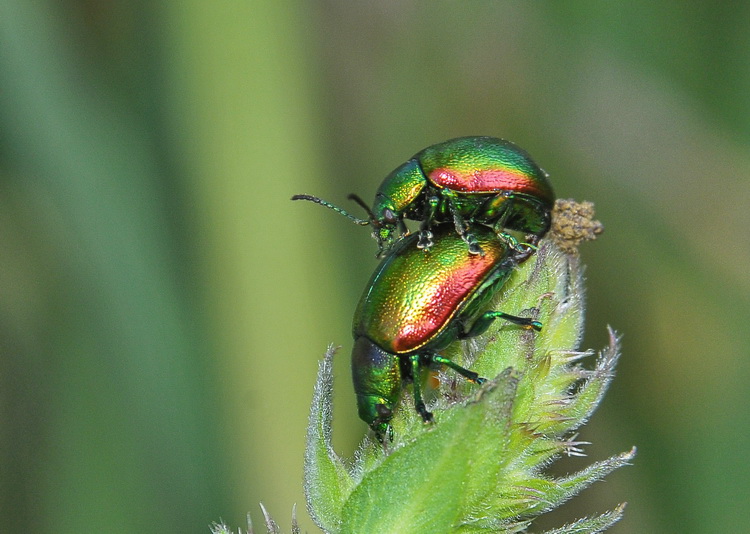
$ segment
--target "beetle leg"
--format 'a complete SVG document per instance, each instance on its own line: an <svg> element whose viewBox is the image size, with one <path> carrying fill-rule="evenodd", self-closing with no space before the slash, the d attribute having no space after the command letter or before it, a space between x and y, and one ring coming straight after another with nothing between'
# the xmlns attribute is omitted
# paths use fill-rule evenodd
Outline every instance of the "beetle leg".
<svg viewBox="0 0 750 534"><path fill-rule="evenodd" d="M431 224L438 206L440 199L434 195L430 195L426 198L425 205L425 209L419 231L419 239L417 244L417 248L429 250L433 244L432 238L434 236L430 230Z"/></svg>
<svg viewBox="0 0 750 534"><path fill-rule="evenodd" d="M453 219L455 228L458 234L467 245L471 254L485 255L475 236L470 231L470 226L461 214L454 201L456 197L455 192L447 189L442 189L441 192L447 204L450 213Z"/></svg>
<svg viewBox="0 0 750 534"><path fill-rule="evenodd" d="M505 199L499 208L500 213L492 226L495 233L507 246L517 253L517 261L521 262L526 259L538 249L537 245L540 239L539 235L535 234L528 234L525 236L526 242L520 242L512 235L505 231L508 220L513 211L514 202L517 198L515 194L511 192L504 192L495 197Z"/></svg>
<svg viewBox="0 0 750 534"><path fill-rule="evenodd" d="M502 212L493 225L493 229L498 237L510 248L517 252L523 253L529 251L529 244L525 243L519 243L515 237L504 231L509 216L512 212L513 202L516 196L511 193L500 195L506 199L500 208Z"/></svg>
<svg viewBox="0 0 750 534"><path fill-rule="evenodd" d="M502 240L504 241L507 246L515 251L519 251L519 243L517 239L513 236L501 230L500 231L496 231L496 235Z"/></svg>
<svg viewBox="0 0 750 534"><path fill-rule="evenodd" d="M468 246L469 252L476 255L484 256L484 252L478 243L476 237L469 230L469 226L456 210L452 210L455 228L456 228L457 232L462 239Z"/></svg>
<svg viewBox="0 0 750 534"><path fill-rule="evenodd" d="M488 311L483 314L466 330L458 334L459 339L465 339L478 336L484 333L489 327L495 319L500 318L528 329L540 331L542 327L542 323L529 318L525 318L512 315L499 311Z"/></svg>
<svg viewBox="0 0 750 534"><path fill-rule="evenodd" d="M529 239L530 242L520 242L513 236L496 227L495 230L497 236L510 248L514 251L522 254L531 252L532 253L538 250L538 246L531 241L539 242L539 239Z"/></svg>
<svg viewBox="0 0 750 534"><path fill-rule="evenodd" d="M492 227L496 235L510 248L517 252L522 253L528 252L528 247L526 243L519 244L518 240L513 236L504 230L510 216L513 211L513 204L516 197L512 192L504 192L499 194L496 198L504 198L504 202L499 207L500 213Z"/></svg>
<svg viewBox="0 0 750 534"><path fill-rule="evenodd" d="M406 225L404 221L403 217L399 217L398 224L400 235L402 237L409 235L409 230Z"/></svg>
<svg viewBox="0 0 750 534"><path fill-rule="evenodd" d="M497 218L496 227L500 228L504 227L507 223L509 217L512 212L513 202L516 197L514 193L505 191L505 192L500 193L498 198L503 198L505 199L502 203L499 209L503 211Z"/></svg>
<svg viewBox="0 0 750 534"><path fill-rule="evenodd" d="M460 366L451 360L436 354L432 356L432 361L449 367L468 380L475 383L480 384L484 383L486 379L480 376L475 372Z"/></svg>
<svg viewBox="0 0 750 534"><path fill-rule="evenodd" d="M425 423L431 422L434 416L428 411L422 398L421 387L420 358L419 354L415 354L408 357L411 364L411 369L413 378L412 382L415 408Z"/></svg>
<svg viewBox="0 0 750 534"><path fill-rule="evenodd" d="M527 236L529 242L520 242L513 236L508 233L504 232L501 225L498 224L494 226L495 235L510 249L515 252L514 260L520 264L529 258L532 254L538 250L538 246L536 244L539 240L538 236Z"/></svg>

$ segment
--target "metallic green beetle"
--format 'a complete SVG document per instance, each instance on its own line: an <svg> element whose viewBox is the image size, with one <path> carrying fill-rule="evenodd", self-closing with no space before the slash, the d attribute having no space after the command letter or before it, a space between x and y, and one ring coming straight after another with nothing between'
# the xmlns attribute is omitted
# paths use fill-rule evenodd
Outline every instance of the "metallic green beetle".
<svg viewBox="0 0 750 534"><path fill-rule="evenodd" d="M428 254L414 246L417 236L413 235L399 242L376 269L359 302L353 321L352 373L360 418L367 422L381 441L389 430L389 423L404 381L412 381L416 409L426 423L432 418L422 399L420 382L424 369L435 364L446 365L473 382L482 383L484 379L437 353L457 340L481 335L497 317L527 328L541 329L540 322L495 311L481 311L503 285L519 261L519 257L487 227L480 226L475 229L476 242L485 252L481 255L469 254L463 241L448 224L436 226L434 243Z"/></svg>
<svg viewBox="0 0 750 534"><path fill-rule="evenodd" d="M349 195L368 212L368 219L361 219L326 201L310 195L295 195L291 199L312 201L334 210L361 225L371 225L379 248L378 256L384 256L397 239L409 233L403 219L421 221L417 246L428 249L433 245L432 225L443 222L452 222L458 235L464 240L474 255L483 252L474 233L475 223L492 226L498 235L517 249L517 241L505 231L510 230L526 233L526 242L534 246L550 227L550 215L554 202L554 194L545 171L540 168L523 149L508 141L496 138L471 136L453 139L424 149L389 174L378 189L371 209L356 195Z"/></svg>

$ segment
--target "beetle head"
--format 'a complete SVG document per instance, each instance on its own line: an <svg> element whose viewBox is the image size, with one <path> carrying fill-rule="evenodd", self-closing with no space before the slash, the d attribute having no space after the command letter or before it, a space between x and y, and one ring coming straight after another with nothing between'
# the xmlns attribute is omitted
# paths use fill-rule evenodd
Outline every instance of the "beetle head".
<svg viewBox="0 0 750 534"><path fill-rule="evenodd" d="M373 395L358 395L357 397L359 412L359 417L369 425L376 435L377 439L382 442L386 436L389 436L391 441L393 432L390 422L393 416L393 407L391 402L387 399Z"/></svg>
<svg viewBox="0 0 750 534"><path fill-rule="evenodd" d="M379 438L383 437L388 430L395 406L399 400L401 387L401 376L399 359L396 355L386 352L364 336L360 336L355 342L352 353L352 373L354 388L357 399L359 417L371 427Z"/></svg>
<svg viewBox="0 0 750 534"><path fill-rule="evenodd" d="M398 231L401 222L391 209L387 208L382 210L382 215L372 220L373 231L372 236L377 241L379 250L378 257L383 257L392 246L400 235Z"/></svg>
<svg viewBox="0 0 750 534"><path fill-rule="evenodd" d="M379 191L376 195L372 209L356 194L350 194L348 198L355 201L365 210L368 215L368 222L372 227L372 237L377 241L379 250L377 256L382 258L395 242L397 230L403 226L403 222L397 214L397 211L390 199Z"/></svg>

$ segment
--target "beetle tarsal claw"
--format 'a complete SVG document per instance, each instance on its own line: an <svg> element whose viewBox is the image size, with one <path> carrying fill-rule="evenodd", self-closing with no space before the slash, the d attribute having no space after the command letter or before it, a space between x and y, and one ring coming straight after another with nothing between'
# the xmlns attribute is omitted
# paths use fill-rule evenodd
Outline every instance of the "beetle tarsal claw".
<svg viewBox="0 0 750 534"><path fill-rule="evenodd" d="M513 246L514 250L515 250L521 253L532 253L538 250L538 246L533 244L529 243L522 242L524 243L517 243Z"/></svg>
<svg viewBox="0 0 750 534"><path fill-rule="evenodd" d="M424 230L419 232L419 239L417 245L418 248L423 249L430 249L433 245L433 235L431 231L427 230Z"/></svg>
<svg viewBox="0 0 750 534"><path fill-rule="evenodd" d="M424 423L431 423L433 420L433 414L430 412L426 410L426 409L423 404L420 408L420 410L418 410L420 415L422 418Z"/></svg>
<svg viewBox="0 0 750 534"><path fill-rule="evenodd" d="M478 255L482 257L484 257L484 251L481 247L481 246L474 242L470 242L469 245L469 252L474 255Z"/></svg>

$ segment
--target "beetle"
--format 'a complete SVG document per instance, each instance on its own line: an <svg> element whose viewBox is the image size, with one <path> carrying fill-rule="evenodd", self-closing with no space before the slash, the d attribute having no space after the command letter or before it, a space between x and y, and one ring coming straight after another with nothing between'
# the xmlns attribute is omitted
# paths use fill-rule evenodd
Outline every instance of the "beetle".
<svg viewBox="0 0 750 534"><path fill-rule="evenodd" d="M368 215L368 219L361 219L326 201L310 195L294 195L291 200L308 200L329 208L347 217L358 224L373 226L373 236L378 244L378 256L383 257L398 238L410 234L403 219L420 220L418 248L428 249L433 245L432 225L443 222L452 222L457 233L467 245L471 254L481 254L482 250L476 239L474 228L478 223L493 227L497 235L522 252L529 247L521 246L506 230L526 233L527 244L533 247L550 227L550 215L554 202L554 194L546 172L539 167L524 150L507 140L483 136L473 136L452 139L423 149L388 175L380 185L371 208L359 196L352 194L348 197L363 207Z"/></svg>
<svg viewBox="0 0 750 534"><path fill-rule="evenodd" d="M475 228L476 243L485 251L483 255L469 254L463 241L448 224L436 225L433 245L428 255L415 247L416 234L401 240L381 262L372 276L358 304L353 321L352 377L357 400L359 417L369 425L381 441L390 429L389 423L405 382L412 381L415 409L426 423L433 418L423 402L420 382L425 370L436 365L446 365L470 381L481 384L486 379L438 354L455 341L483 334L495 319L501 318L526 328L540 330L542 325L537 321L496 311L482 311L508 278L518 264L518 255L488 227Z"/></svg>

